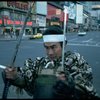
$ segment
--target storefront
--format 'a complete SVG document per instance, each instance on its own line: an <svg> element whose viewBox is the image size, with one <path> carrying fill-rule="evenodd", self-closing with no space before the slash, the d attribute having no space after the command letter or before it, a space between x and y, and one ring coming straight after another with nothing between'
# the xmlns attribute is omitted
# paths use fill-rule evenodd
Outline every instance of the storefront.
<svg viewBox="0 0 100 100"><path fill-rule="evenodd" d="M4 18L4 23L1 19L0 22L0 24L3 30L1 31L4 32L6 33L4 34L11 33L9 32L14 31L16 34L16 30L19 34L21 27L22 29L22 27L24 23L23 21L16 21L5 19ZM31 30L32 22L30 21L29 20L26 24L25 34L27 35L28 34L29 36L29 33L27 33L26 29ZM2 34L2 33L1 32L1 34ZM31 33L30 32L30 34L31 34Z"/></svg>
<svg viewBox="0 0 100 100"><path fill-rule="evenodd" d="M15 36L17 32L18 34L20 33L20 29L21 29L24 23L24 21L26 17L26 13L28 9L28 4L27 2L17 1L8 1L4 2L0 2L3 8L0 12L0 34L10 34L12 30L13 31ZM30 31L32 27L32 23L34 22L32 22L30 16L29 19L27 23L26 24L26 29L24 31L24 35L28 35L31 34Z"/></svg>

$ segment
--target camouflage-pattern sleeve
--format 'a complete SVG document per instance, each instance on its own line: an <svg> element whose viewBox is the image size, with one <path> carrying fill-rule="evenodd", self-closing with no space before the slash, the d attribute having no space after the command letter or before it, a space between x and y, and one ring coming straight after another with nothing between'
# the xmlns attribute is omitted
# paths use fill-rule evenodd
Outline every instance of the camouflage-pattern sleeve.
<svg viewBox="0 0 100 100"><path fill-rule="evenodd" d="M78 53L74 52L76 53L73 53L71 56L70 54L66 60L70 59L72 62L69 69L70 73L70 74L73 78L75 82L75 88L76 88L87 93L94 95L96 94L96 92L93 86L93 80L92 69L90 65L84 60L83 56L82 56Z"/></svg>
<svg viewBox="0 0 100 100"><path fill-rule="evenodd" d="M42 58L38 57L34 60L33 62L30 58L25 60L24 65L24 67L19 67L18 69L18 73L20 73L20 80L18 77L17 81L16 79L14 83L16 84L20 83L21 79L23 79L25 85L24 85L23 89L25 89L25 90L29 95L33 95L34 87L34 83L36 78L38 74L38 72L39 66L42 60Z"/></svg>

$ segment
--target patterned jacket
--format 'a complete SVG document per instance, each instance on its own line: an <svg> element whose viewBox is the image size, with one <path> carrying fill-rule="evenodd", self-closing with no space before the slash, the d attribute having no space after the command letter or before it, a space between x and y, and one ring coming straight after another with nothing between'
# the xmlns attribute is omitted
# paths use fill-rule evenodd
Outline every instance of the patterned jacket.
<svg viewBox="0 0 100 100"><path fill-rule="evenodd" d="M93 83L92 69L91 66L84 60L83 56L80 56L80 54L75 52L73 53L69 51L66 54L65 52L64 65L64 69L66 76L72 79L75 84L75 88L80 91L87 94L87 93L91 95L96 95L95 88L94 90ZM62 65L62 59L60 58L54 61L53 63L51 62L50 61L48 57L37 57L36 60L32 61L31 59L27 59L24 64L24 67L18 67L18 71L21 79L22 78L23 78L25 83L25 87L23 87L31 96L31 92L33 92L34 88L33 90L33 85L35 82L36 78L40 75L56 75L57 73L58 72L62 70L61 63ZM18 84L18 80L15 80L14 84ZM68 84L70 85L70 81ZM67 81L68 83L68 80Z"/></svg>

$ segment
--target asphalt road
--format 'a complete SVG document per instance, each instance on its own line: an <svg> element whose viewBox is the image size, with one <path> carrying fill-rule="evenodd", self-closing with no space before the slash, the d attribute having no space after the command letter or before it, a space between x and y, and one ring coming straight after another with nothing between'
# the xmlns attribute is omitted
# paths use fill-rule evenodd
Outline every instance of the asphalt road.
<svg viewBox="0 0 100 100"><path fill-rule="evenodd" d="M66 50L70 50L74 52L79 52L92 67L93 71L94 83L93 81L94 86L99 94L100 94L100 87L99 89L100 79L100 61L100 32L86 32L88 33L84 36L79 36L76 34L70 34L72 35L67 34L67 37L68 43L66 47ZM18 53L15 64L15 66L20 66L24 67L23 64L25 60L25 59L30 58L35 59L35 57L40 56L45 56L45 48L44 50L42 39L37 39L39 40L22 40ZM0 43L0 64L3 65L10 65L12 57L13 56L17 40L1 40ZM33 98L29 96L24 92L23 95L18 95L15 93L15 89L16 88L12 87L9 89L8 98L18 98L16 99L23 98ZM0 98L2 97L2 93L4 85L3 82L1 75L1 73L0 75ZM0 69L0 73L2 72L2 69Z"/></svg>

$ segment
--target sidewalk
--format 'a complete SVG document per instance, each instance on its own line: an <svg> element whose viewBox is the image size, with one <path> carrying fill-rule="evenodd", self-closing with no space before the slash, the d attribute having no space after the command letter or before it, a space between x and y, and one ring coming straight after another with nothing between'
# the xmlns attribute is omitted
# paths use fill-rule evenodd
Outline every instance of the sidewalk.
<svg viewBox="0 0 100 100"><path fill-rule="evenodd" d="M12 38L9 36L1 36L0 34L0 41L6 41L10 40L11 42L11 40L16 41L17 40L16 36L13 36ZM29 38L29 36L24 36L23 35L22 40L28 40Z"/></svg>
<svg viewBox="0 0 100 100"><path fill-rule="evenodd" d="M0 35L0 40L16 40L16 38L14 37L11 38L10 36L4 36Z"/></svg>

